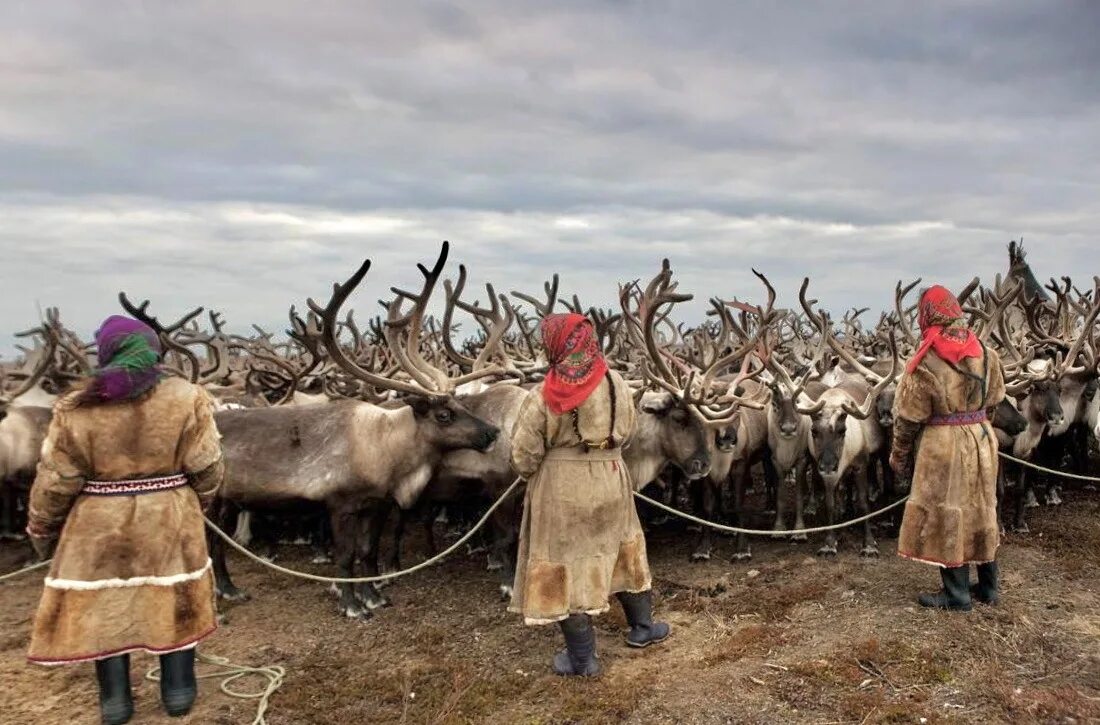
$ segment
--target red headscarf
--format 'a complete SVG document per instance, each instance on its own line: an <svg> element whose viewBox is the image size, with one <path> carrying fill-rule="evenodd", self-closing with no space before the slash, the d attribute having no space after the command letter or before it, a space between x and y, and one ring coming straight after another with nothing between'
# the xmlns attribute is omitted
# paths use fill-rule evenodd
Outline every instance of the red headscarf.
<svg viewBox="0 0 1100 725"><path fill-rule="evenodd" d="M543 397L550 411L556 415L561 415L577 408L591 395L606 374L608 366L599 348L599 344L592 322L580 313L547 315L541 322L541 332L550 368L545 378L543 389Z"/></svg>
<svg viewBox="0 0 1100 725"><path fill-rule="evenodd" d="M919 305L919 323L923 337L923 341L906 368L909 373L914 372L929 350L933 349L939 357L948 362L957 365L962 359L982 356L982 346L975 334L962 324L963 311L956 297L948 290L941 286L933 286L922 295Z"/></svg>

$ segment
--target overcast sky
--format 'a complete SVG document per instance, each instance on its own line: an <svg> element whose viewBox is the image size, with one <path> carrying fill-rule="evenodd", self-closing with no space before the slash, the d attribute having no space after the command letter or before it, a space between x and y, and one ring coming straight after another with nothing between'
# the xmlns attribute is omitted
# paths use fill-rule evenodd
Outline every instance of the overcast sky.
<svg viewBox="0 0 1100 725"><path fill-rule="evenodd" d="M452 271L465 261L475 282L494 281L501 289L536 289L553 270L587 304L612 303L617 281L652 275L668 255L684 289L698 296L760 297L752 265L769 275L789 301L804 274L813 277L813 293L829 308L889 305L895 280L920 276L955 284L1006 269L1006 242L1023 234L1038 276L1100 274L1100 41L1100 6L1086 2L553 2L253 2L7 2L0 30L0 350L36 319L36 304L60 306L64 320L85 335L117 308L117 291L149 299L164 318L200 304L223 310L232 327L284 327L288 305L323 296L368 256L375 264L356 303L365 317L388 285L416 283L415 261L432 261L443 238L453 242Z"/></svg>

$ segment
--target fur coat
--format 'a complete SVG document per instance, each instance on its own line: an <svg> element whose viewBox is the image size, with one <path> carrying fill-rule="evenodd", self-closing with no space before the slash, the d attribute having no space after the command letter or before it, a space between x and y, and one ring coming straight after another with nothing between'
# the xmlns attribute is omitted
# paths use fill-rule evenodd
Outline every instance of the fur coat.
<svg viewBox="0 0 1100 725"><path fill-rule="evenodd" d="M160 654L192 647L216 628L213 584L202 519L202 503L211 499L222 479L221 446L213 416L214 402L203 389L178 378L167 378L138 399L116 403L77 406L75 396L64 397L56 406L30 496L28 533L37 538L59 538L35 620L28 657L31 662L48 665L93 660L139 650ZM189 485L140 494L92 495L80 492L87 481L112 482L170 476L185 473Z"/></svg>
<svg viewBox="0 0 1100 725"><path fill-rule="evenodd" d="M521 527L514 592L509 611L522 614L529 625L554 623L576 613L600 614L608 610L610 595L623 591L638 592L652 588L645 541L632 496L632 485L621 455L621 446L627 443L635 428L636 414L630 388L617 373L611 372L615 398L614 436L620 448L584 451L582 440L594 444L604 441L611 431L611 390L606 378L577 410L576 431L570 412L558 417L549 412L538 387L531 391L522 406L512 436L513 468L528 481Z"/></svg>
<svg viewBox="0 0 1100 725"><path fill-rule="evenodd" d="M990 422L961 425L928 425L930 418L994 408L1006 396L1001 362L996 352L986 349L987 358L965 358L957 367L976 376L986 375L984 399L979 381L961 374L933 353L929 353L914 372L901 377L895 399L895 416L922 426L917 444L911 494L906 505L898 542L898 554L904 557L940 566L949 567L994 561L999 543L996 491L998 468L998 441Z"/></svg>

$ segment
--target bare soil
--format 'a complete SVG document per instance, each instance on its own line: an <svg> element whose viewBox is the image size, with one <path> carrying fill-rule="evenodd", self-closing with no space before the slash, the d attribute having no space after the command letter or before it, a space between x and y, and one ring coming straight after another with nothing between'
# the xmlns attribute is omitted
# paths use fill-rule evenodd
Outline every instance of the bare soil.
<svg viewBox="0 0 1100 725"><path fill-rule="evenodd" d="M881 540L881 560L861 560L854 534L843 537L838 559L815 559L816 545L757 539L752 562L731 564L732 540L721 540L711 562L689 564L692 533L663 530L650 535L650 550L658 597L658 615L672 624L674 637L661 646L635 653L620 641L625 623L617 606L598 620L603 677L590 681L562 680L549 673L549 659L561 644L555 627L527 628L505 611L483 555L458 557L388 588L395 604L365 623L341 619L325 586L282 577L236 557L230 565L253 601L226 607L227 623L201 650L250 665L279 664L287 668L286 682L273 699L268 723L779 723L1100 722L1100 494L1068 491L1064 506L1033 511L1029 536L1009 535L1001 554L1003 603L964 614L926 611L914 605L915 594L939 587L937 570L893 557L893 542ZM91 665L47 669L30 666L23 659L42 576L36 573L0 587L0 719L4 723L98 723L94 675ZM160 713L156 684L140 680L155 659L140 655L133 660L138 723L251 723L255 703L227 698L212 680L202 683L199 703L190 717L171 721ZM325 574L332 569L310 565L306 550L284 546L281 562ZM0 572L16 569L26 560L23 548L6 543L0 550ZM407 561L421 557L419 536L413 534Z"/></svg>

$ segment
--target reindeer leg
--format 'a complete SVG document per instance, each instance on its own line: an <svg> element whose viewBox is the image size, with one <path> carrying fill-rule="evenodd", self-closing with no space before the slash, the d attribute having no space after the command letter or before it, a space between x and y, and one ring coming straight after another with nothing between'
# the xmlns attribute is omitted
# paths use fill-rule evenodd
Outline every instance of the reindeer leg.
<svg viewBox="0 0 1100 725"><path fill-rule="evenodd" d="M715 509L715 484L709 475L708 477L694 482L696 486L696 511L701 513L704 519L713 520ZM696 547L691 556L692 561L709 560L713 549L712 536L712 531L710 527L705 525L701 527Z"/></svg>
<svg viewBox="0 0 1100 725"><path fill-rule="evenodd" d="M14 522L16 505L15 490L13 483L9 480L0 480L0 491L2 491L2 497L0 497L0 540L14 540L16 531Z"/></svg>
<svg viewBox="0 0 1100 725"><path fill-rule="evenodd" d="M360 525L358 511L352 508L334 507L331 512L337 576L341 578L349 578L353 576L357 541ZM338 612L349 618L363 620L368 619L372 616L370 610L364 607L357 599L352 585L348 583L333 584L332 590L339 595Z"/></svg>
<svg viewBox="0 0 1100 725"><path fill-rule="evenodd" d="M824 484L824 499L826 514L826 523L829 525L836 523L836 498L837 488L839 481L831 483L827 481ZM820 556L837 556L837 538L835 530L826 532L824 543L816 553Z"/></svg>
<svg viewBox="0 0 1100 725"><path fill-rule="evenodd" d="M380 545L386 523L393 507L389 499L372 503L365 513L360 515L359 523L358 546L359 560L366 576L373 577L379 575L379 557ZM390 601L380 593L375 583L362 583L356 585L355 593L358 600L372 610L391 605Z"/></svg>
<svg viewBox="0 0 1100 725"><path fill-rule="evenodd" d="M399 508L397 512L397 518L395 522L393 533L393 546L387 567L386 568L387 572L393 572L401 570L401 551L405 530L405 526L408 519L414 515L412 511Z"/></svg>
<svg viewBox="0 0 1100 725"><path fill-rule="evenodd" d="M734 487L734 505L732 513L733 526L743 526L745 506L745 494L747 485L751 479L751 468L746 462L735 469L733 481ZM733 559L737 561L746 561L751 559L752 555L747 535L742 534L736 534L736 549ZM774 478L774 469L770 464L770 460L765 459L765 486L769 477L768 472L770 469Z"/></svg>
<svg viewBox="0 0 1100 725"><path fill-rule="evenodd" d="M773 461L773 469L777 474L777 481L775 503L775 517L772 530L776 532L782 532L786 530L785 520L786 488L790 478L793 476L794 469L780 473L778 467L775 466Z"/></svg>
<svg viewBox="0 0 1100 725"><path fill-rule="evenodd" d="M1025 513L1029 483L1027 470L1021 466L1017 474L1014 494L1015 512L1013 527L1014 531L1018 533L1029 533L1029 528L1025 519Z"/></svg>
<svg viewBox="0 0 1100 725"><path fill-rule="evenodd" d="M801 530L806 528L804 517L803 484L808 480L808 465L807 458L803 457L796 465L791 474L793 483L795 502L795 530ZM799 534L791 534L791 541L802 542L807 541L808 537L805 533Z"/></svg>
<svg viewBox="0 0 1100 725"><path fill-rule="evenodd" d="M506 601L512 599L515 575L516 545L518 541L519 518L517 516L516 506L506 504L494 511L489 523L493 530L493 551L500 564L498 568L500 579L499 589L502 600Z"/></svg>
<svg viewBox="0 0 1100 725"><path fill-rule="evenodd" d="M998 469L996 485L996 495L997 497L996 510L998 526L1000 532L1003 536L1005 532L1005 517L1006 513L1005 508L1006 480L1005 465L999 465Z"/></svg>
<svg viewBox="0 0 1100 725"><path fill-rule="evenodd" d="M327 514L323 514L317 517L314 527L312 545L313 555L310 563L319 564L330 564L333 560L330 552L331 548L332 535L330 518Z"/></svg>
<svg viewBox="0 0 1100 725"><path fill-rule="evenodd" d="M863 516L870 512L870 503L869 490L873 484L875 475L874 466L866 465L863 477L857 477L857 506L859 515ZM863 522L864 534L863 548L861 550L861 556L868 557L879 557L879 549L873 535L872 525L873 521L869 519Z"/></svg>
<svg viewBox="0 0 1100 725"><path fill-rule="evenodd" d="M812 458L808 454L804 463L807 470L806 482L806 495L805 514L809 516L816 516L818 508L817 490L823 489L823 485L817 485L822 480L816 469Z"/></svg>
<svg viewBox="0 0 1100 725"><path fill-rule="evenodd" d="M227 567L225 555L227 546L220 536L210 532L207 536L209 554L211 558L215 581L215 589L218 596L226 601L246 601L250 598L247 593L237 588L232 581ZM234 504L224 499L216 499L209 517L216 523L221 530L228 531L236 525L236 520L240 513L240 508Z"/></svg>

